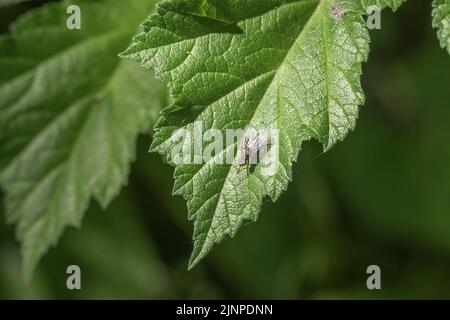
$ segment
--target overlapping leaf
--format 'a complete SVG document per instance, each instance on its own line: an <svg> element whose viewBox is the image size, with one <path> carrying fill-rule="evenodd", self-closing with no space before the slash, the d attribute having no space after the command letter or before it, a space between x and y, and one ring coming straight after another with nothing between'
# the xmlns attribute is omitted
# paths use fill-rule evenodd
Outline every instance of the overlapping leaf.
<svg viewBox="0 0 450 320"><path fill-rule="evenodd" d="M21 241L26 275L30 275L39 258L55 243L67 226L79 226L90 199L94 197L105 207L126 181L130 162L134 158L135 140L139 133L148 129L152 119L157 112L165 92L151 75L130 63L118 59L117 55L127 44L142 18L152 11L154 0L102 1L75 1L81 10L81 30L69 30L66 26L66 10L72 1L54 3L28 13L13 25L10 33L0 39L0 178L1 185L5 192L6 217L9 223L16 223L17 237Z"/></svg>

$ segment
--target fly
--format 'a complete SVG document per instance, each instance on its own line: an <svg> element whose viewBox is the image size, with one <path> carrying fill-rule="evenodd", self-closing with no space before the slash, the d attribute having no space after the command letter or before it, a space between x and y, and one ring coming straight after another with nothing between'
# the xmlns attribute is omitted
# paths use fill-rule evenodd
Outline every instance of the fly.
<svg viewBox="0 0 450 320"><path fill-rule="evenodd" d="M258 132L254 129L247 126L244 131L243 142L241 146L239 161L239 166L247 166L247 176L250 171L250 166L258 164L257 158L258 154L262 149L267 150L269 143L267 134L265 134ZM261 157L261 154L258 156Z"/></svg>

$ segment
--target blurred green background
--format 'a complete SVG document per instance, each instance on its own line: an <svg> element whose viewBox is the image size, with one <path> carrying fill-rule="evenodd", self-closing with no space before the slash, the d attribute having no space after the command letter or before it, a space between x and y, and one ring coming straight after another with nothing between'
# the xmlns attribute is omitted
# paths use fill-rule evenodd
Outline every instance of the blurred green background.
<svg viewBox="0 0 450 320"><path fill-rule="evenodd" d="M431 1L409 0L397 13L383 12L382 30L372 31L372 50L369 62L364 65L363 84L368 101L361 111L357 129L329 153L322 154L320 144L308 143L300 155L293 183L276 204L265 203L257 223L246 225L236 236L220 245L194 270L186 271L191 245L192 226L188 221L184 200L171 196L172 168L164 164L158 155L147 153L150 137L140 137L138 155L127 187L107 210L103 211L93 201L80 230L68 229L57 247L44 257L31 283L25 284L22 279L18 244L14 240L13 228L0 219L0 299L44 298L87 299L172 299L209 299L220 298L243 299L330 299L343 298L386 299L450 298L450 56L439 47L435 32L431 27ZM7 32L7 26L19 15L46 1L33 2L0 9L0 32ZM82 272L82 291L66 290L66 267L71 264L80 265ZM374 263L382 268L382 291L369 291L366 287L366 268Z"/></svg>

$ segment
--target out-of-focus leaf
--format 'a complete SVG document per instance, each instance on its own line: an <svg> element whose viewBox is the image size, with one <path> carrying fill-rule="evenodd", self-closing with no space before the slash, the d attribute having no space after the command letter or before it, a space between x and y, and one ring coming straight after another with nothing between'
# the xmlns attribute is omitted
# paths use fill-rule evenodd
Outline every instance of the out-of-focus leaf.
<svg viewBox="0 0 450 320"><path fill-rule="evenodd" d="M55 245L66 226L80 226L84 213L92 196L105 208L127 181L129 166L135 155L135 140L138 134L148 130L159 109L165 90L152 76L129 63L118 59L116 54L127 45L129 38L135 31L140 20L151 11L155 0L135 0L121 1L103 0L99 1L65 1L51 4L27 13L12 26L11 33L0 39L0 152L0 183L5 192L6 216L9 223L16 223L17 237L21 242L24 261L24 274L29 277L40 258L51 245ZM81 10L81 30L69 30L66 26L66 9L71 4L77 4Z"/></svg>

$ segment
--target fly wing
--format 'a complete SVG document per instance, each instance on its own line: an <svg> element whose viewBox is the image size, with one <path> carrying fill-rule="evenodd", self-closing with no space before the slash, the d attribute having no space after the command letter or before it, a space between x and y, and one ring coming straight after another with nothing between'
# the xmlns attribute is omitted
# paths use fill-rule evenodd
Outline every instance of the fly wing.
<svg viewBox="0 0 450 320"><path fill-rule="evenodd" d="M263 147L267 147L268 143L268 138L267 134L265 134L259 133L252 147L253 149L251 150L255 153L259 152Z"/></svg>
<svg viewBox="0 0 450 320"><path fill-rule="evenodd" d="M269 140L267 134L263 132L259 132L254 134L253 134L249 140L248 145L248 151L250 155L253 155L257 153L264 147L267 149Z"/></svg>
<svg viewBox="0 0 450 320"><path fill-rule="evenodd" d="M242 166L245 165L246 165L247 161L248 153L248 145L249 141L244 132L244 136L240 144L239 143L238 158L238 164Z"/></svg>
<svg viewBox="0 0 450 320"><path fill-rule="evenodd" d="M246 127L244 131L243 141L240 146L239 158L238 159L240 165L245 165L249 161L249 157L253 159L256 154L264 147L266 147L265 150L267 150L268 144L268 134L260 132L250 127Z"/></svg>

